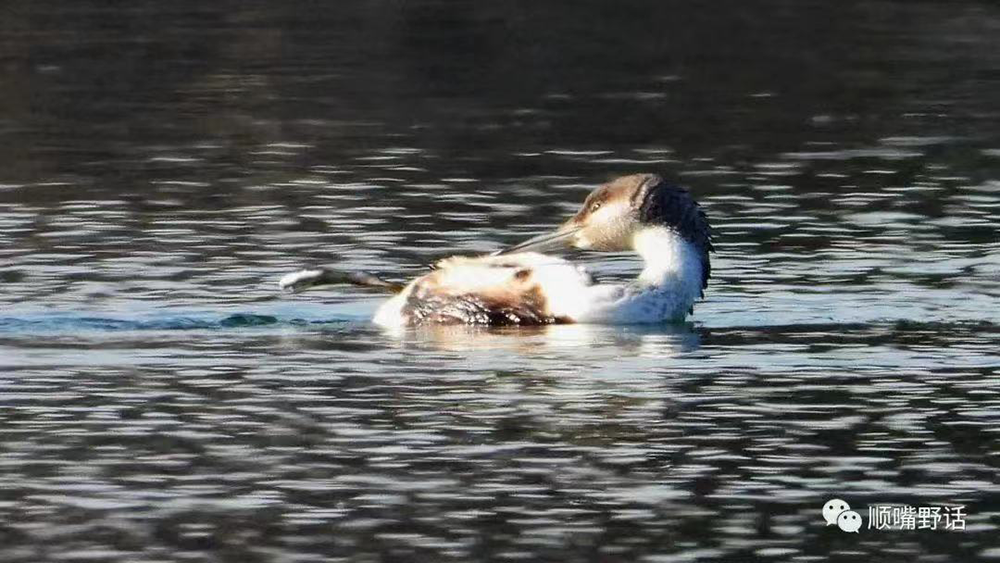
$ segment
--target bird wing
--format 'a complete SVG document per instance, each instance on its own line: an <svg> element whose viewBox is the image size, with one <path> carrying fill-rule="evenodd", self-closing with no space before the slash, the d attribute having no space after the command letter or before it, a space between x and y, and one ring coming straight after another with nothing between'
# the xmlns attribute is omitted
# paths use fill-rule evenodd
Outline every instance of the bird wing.
<svg viewBox="0 0 1000 563"><path fill-rule="evenodd" d="M583 270L562 259L535 253L522 253L510 255L479 257L454 257L439 262L435 270L413 281L400 296L402 300L401 316L408 325L435 324L535 325L574 322L560 304L564 300L561 293L590 286L593 282Z"/></svg>

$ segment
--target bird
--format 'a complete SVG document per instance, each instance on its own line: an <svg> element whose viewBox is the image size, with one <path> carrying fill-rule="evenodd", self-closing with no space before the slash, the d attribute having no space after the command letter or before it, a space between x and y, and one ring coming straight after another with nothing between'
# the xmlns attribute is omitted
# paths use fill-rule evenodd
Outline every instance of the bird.
<svg viewBox="0 0 1000 563"><path fill-rule="evenodd" d="M712 232L706 214L687 189L668 182L657 174L634 174L617 178L595 188L587 197L578 212L554 230L486 256L457 256L438 261L431 271L405 284L389 283L373 275L324 269L303 270L286 275L278 282L281 289L296 291L323 284L344 283L377 287L396 294L380 306L372 320L379 326L395 328L435 324L492 325L496 326L582 323L619 325L682 322L692 313L695 302L703 297L711 274ZM583 267L546 252L569 248L602 252L633 251L643 260L643 269L636 279L623 283L599 283Z"/></svg>

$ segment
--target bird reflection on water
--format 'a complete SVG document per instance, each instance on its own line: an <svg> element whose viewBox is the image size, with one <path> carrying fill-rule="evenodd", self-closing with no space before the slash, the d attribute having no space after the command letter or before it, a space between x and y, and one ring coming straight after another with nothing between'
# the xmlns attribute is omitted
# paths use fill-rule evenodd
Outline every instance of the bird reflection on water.
<svg viewBox="0 0 1000 563"><path fill-rule="evenodd" d="M668 359L697 349L702 339L692 323L673 323L660 325L632 325L626 326L583 324L561 324L514 327L488 327L473 325L425 325L411 329L391 331L390 334L397 336L402 347L414 346L449 351L487 351L502 354L515 353L529 359L533 354L572 353L574 349L607 350L610 355L624 355Z"/></svg>

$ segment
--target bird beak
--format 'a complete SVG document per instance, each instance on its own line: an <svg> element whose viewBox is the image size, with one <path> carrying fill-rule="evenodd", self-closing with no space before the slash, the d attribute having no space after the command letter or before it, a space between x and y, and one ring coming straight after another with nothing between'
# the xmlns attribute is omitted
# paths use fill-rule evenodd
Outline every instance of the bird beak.
<svg viewBox="0 0 1000 563"><path fill-rule="evenodd" d="M575 236L582 228L582 226L574 223L571 220L558 228L557 230L534 237L523 242L495 252L491 255L500 255L511 254L521 252L542 252L572 247L575 240Z"/></svg>

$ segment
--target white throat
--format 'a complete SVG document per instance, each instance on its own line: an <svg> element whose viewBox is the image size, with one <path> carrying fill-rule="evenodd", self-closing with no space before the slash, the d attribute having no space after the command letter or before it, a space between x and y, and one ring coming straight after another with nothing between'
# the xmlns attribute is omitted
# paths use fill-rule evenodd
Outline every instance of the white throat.
<svg viewBox="0 0 1000 563"><path fill-rule="evenodd" d="M698 248L693 244L666 227L646 227L635 234L633 238L633 248L643 259L645 264L637 282L651 289L676 293L682 300L692 304L701 295L703 280L702 256Z"/></svg>

